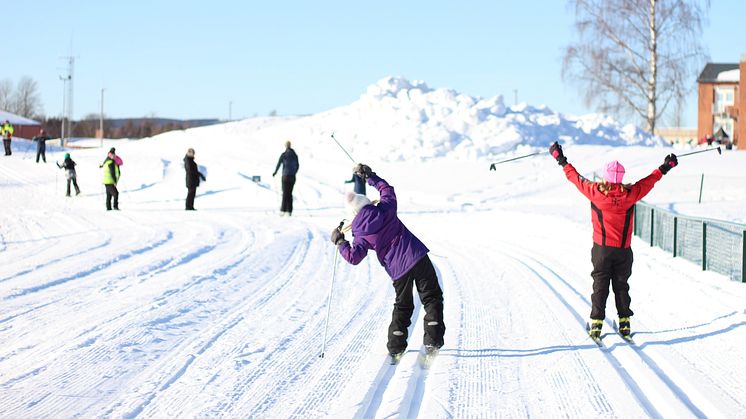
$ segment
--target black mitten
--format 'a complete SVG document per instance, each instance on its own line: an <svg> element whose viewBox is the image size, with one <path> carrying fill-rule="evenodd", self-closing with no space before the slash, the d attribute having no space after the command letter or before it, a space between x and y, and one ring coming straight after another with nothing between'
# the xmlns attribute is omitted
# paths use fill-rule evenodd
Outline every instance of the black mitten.
<svg viewBox="0 0 746 419"><path fill-rule="evenodd" d="M564 167L567 163L567 158L564 156L561 145L555 141L550 147L549 151L552 156L557 161L559 165Z"/></svg>
<svg viewBox="0 0 746 419"><path fill-rule="evenodd" d="M659 168L659 169L664 175L667 174L670 169L674 167L678 164L677 158L675 154L672 153L665 157L664 162Z"/></svg>

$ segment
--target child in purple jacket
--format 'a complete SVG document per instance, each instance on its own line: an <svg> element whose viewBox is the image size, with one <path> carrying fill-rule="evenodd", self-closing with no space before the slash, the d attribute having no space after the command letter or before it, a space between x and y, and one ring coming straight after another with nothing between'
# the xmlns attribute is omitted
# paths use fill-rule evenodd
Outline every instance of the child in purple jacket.
<svg viewBox="0 0 746 419"><path fill-rule="evenodd" d="M345 238L343 233L337 228L331 232L331 241L337 246L340 253L345 260L354 265L359 263L367 256L368 250L374 250L380 263L392 279L396 295L391 323L389 327L387 348L393 359L399 359L407 347L408 329L414 309L412 288L416 285L419 296L425 310L424 344L428 353L436 351L442 346L445 327L443 320L443 296L434 267L427 254L429 250L419 239L410 232L397 216L397 202L393 187L379 177L366 165L359 164L355 168L355 173L367 180L368 184L376 188L380 194L380 201L376 206L363 195L351 193L347 195L347 207L353 217L351 226L354 238L351 245Z"/></svg>

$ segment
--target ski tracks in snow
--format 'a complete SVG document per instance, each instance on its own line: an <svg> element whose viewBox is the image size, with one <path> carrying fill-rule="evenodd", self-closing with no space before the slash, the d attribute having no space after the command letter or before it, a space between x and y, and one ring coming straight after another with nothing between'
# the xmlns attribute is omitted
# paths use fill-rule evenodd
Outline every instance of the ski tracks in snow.
<svg viewBox="0 0 746 419"><path fill-rule="evenodd" d="M655 359L655 354L651 355L644 349L645 343L641 340L635 345L628 344L615 334L611 332L606 334L604 339L605 347L600 349L604 357L649 417L720 417L725 416L711 402L698 391L696 386L686 380L671 366L664 368ZM590 308L589 298L580 293L573 285L554 270L525 251L512 244L501 246L501 251L532 272L562 303L577 321L577 330L582 330L586 315ZM613 330L611 320L607 318L605 330Z"/></svg>

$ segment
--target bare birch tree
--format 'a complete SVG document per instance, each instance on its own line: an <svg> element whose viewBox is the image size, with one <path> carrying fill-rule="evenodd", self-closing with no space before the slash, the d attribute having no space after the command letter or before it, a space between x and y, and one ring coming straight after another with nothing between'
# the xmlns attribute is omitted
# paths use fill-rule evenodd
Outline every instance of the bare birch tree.
<svg viewBox="0 0 746 419"><path fill-rule="evenodd" d="M39 96L37 82L28 76L24 76L19 81L16 89L14 101L15 105L15 113L21 116L29 118L33 118L41 112L41 104Z"/></svg>
<svg viewBox="0 0 746 419"><path fill-rule="evenodd" d="M670 103L683 102L688 92L694 89L694 80L707 56L700 42L702 27L709 9L709 0L568 0L575 13L575 26L579 39L565 50L562 73L563 79L576 83L582 90L586 106L594 106L602 112L623 116L635 115L644 122L647 131L653 133L657 122L666 111Z"/></svg>
<svg viewBox="0 0 746 419"><path fill-rule="evenodd" d="M14 110L13 97L13 82L7 79L2 79L4 80L0 80L0 110L11 112L15 111Z"/></svg>

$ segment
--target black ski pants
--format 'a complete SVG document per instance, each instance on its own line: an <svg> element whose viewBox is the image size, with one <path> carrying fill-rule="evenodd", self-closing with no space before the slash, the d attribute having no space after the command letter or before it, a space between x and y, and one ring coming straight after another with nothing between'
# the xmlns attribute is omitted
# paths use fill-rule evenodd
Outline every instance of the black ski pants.
<svg viewBox="0 0 746 419"><path fill-rule="evenodd" d="M73 184L77 195L78 194L81 193L76 180L76 177L69 177L71 178L67 178L67 185L66 196L71 196L71 183Z"/></svg>
<svg viewBox="0 0 746 419"><path fill-rule="evenodd" d="M45 164L46 162L46 158L45 153L46 149L45 145L41 145L37 147L36 164L37 162L38 164L40 156L43 160Z"/></svg>
<svg viewBox="0 0 746 419"><path fill-rule="evenodd" d="M188 191L186 199L186 204L185 209L188 210L194 210L194 202L196 194L196 190L197 188L198 187L195 186L191 187L187 187Z"/></svg>
<svg viewBox="0 0 746 419"><path fill-rule="evenodd" d="M112 197L113 199L113 208L118 211L118 198L119 194L116 185L112 184L106 184L106 206L107 210L112 210Z"/></svg>
<svg viewBox="0 0 746 419"><path fill-rule="evenodd" d="M281 212L292 213L293 209L293 199L292 194L296 178L293 174L292 176L289 175L287 176L283 175L281 179L282 181L282 195Z"/></svg>
<svg viewBox="0 0 746 419"><path fill-rule="evenodd" d="M424 335L423 344L432 345L440 348L443 344L443 337L446 328L443 319L443 296L434 267L427 254L400 279L393 281L393 285L396 295L391 323L389 327L387 347L390 353L399 353L407 348L408 329L414 311L413 284L417 289L420 300L425 310L424 325Z"/></svg>
<svg viewBox="0 0 746 419"><path fill-rule="evenodd" d="M11 140L9 139L3 139L3 141L5 153L6 156L10 156L12 154L11 145Z"/></svg>
<svg viewBox="0 0 746 419"><path fill-rule="evenodd" d="M593 286L591 319L604 320L606 304L609 293L610 283L614 293L618 317L631 317L634 313L630 308L631 298L629 294L629 287L628 280L631 275L633 260L633 254L631 248L618 248L603 246L594 243L591 253L593 268L591 275L593 279Z"/></svg>

